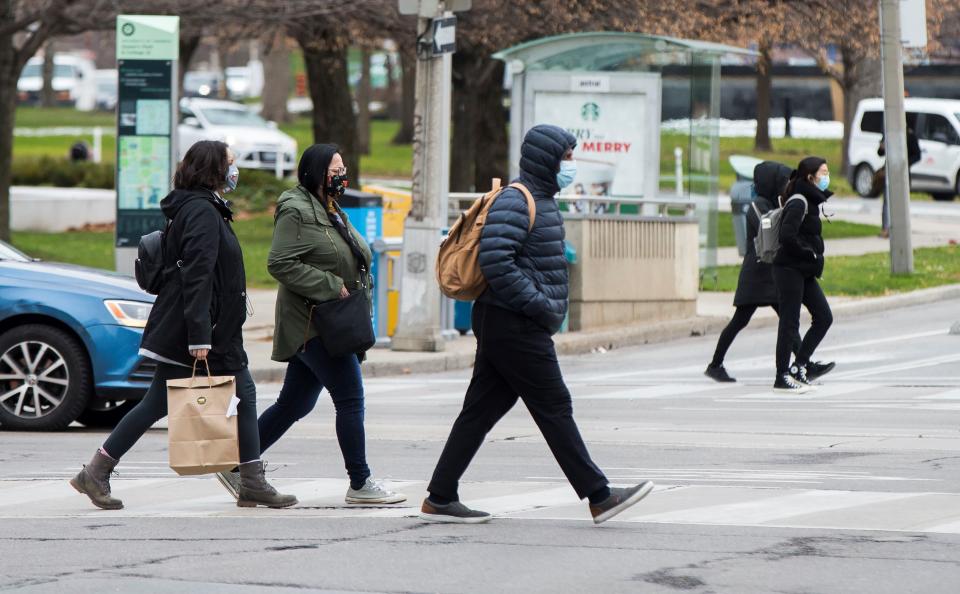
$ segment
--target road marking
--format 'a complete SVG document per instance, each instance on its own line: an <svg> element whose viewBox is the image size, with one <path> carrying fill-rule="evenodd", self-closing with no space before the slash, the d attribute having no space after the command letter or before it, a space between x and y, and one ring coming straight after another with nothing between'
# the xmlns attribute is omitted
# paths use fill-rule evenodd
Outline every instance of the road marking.
<svg viewBox="0 0 960 594"><path fill-rule="evenodd" d="M808 527L812 528L909 531L960 534L960 493L858 491L760 487L745 485L691 485L671 478L669 484L659 485L647 499L618 517L615 521L750 526ZM295 493L300 500L300 506L283 510L237 508L225 490L211 477L114 480L114 495L124 500L126 509L107 512L95 509L63 481L28 481L0 480L0 518L135 518L139 517L190 518L283 518L298 521L339 517L362 518L410 518L416 515L427 484L422 481L388 481L390 487L409 496L407 501L396 506L356 507L343 503L347 480L340 478L270 480L282 492ZM511 482L462 482L461 497L470 505L493 513L501 519L539 519L589 521L587 505L578 499L569 485L561 481L519 481ZM748 476L752 469L736 471ZM876 477L882 480L896 477Z"/></svg>

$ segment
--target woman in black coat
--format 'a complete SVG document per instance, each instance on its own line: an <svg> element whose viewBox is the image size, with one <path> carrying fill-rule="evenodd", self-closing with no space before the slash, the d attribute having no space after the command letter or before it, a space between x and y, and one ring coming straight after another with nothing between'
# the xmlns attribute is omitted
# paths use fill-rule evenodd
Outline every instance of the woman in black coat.
<svg viewBox="0 0 960 594"><path fill-rule="evenodd" d="M174 180L175 189L161 202L161 209L170 222L164 237L164 282L147 322L141 344L140 355L157 362L156 373L144 399L123 418L91 460L69 483L101 509L122 509L122 501L111 496L109 477L119 460L153 424L167 415L167 380L191 377L199 361L215 375L235 375L238 406L239 455L241 479L239 506L286 507L297 503L295 496L279 494L266 482L260 452L256 407L256 389L247 365L241 329L246 317L247 300L242 252L239 242L231 227L232 213L219 193L236 188L239 175L232 153L224 142L200 141L189 149L178 167Z"/></svg>
<svg viewBox="0 0 960 594"><path fill-rule="evenodd" d="M828 189L830 181L829 169L825 160L818 157L806 157L794 171L781 197L783 211L780 221L780 247L774 260L773 274L780 305L776 355L776 375L774 392L803 393L811 390L811 381L831 370L835 364L812 363L810 359L832 324L832 312L818 281L824 269L824 246L820 208L833 194ZM800 340L799 327L801 304L811 313L812 323L802 340L793 365L789 366L790 356L794 345Z"/></svg>
<svg viewBox="0 0 960 594"><path fill-rule="evenodd" d="M772 274L772 265L760 262L757 257L754 241L759 229L759 215L773 209L780 191L787 183L791 170L786 165L766 160L754 168L754 187L758 196L754 202L755 208L749 208L746 214L747 224L747 245L740 272L734 300L735 312L731 320L721 333L717 343L713 358L705 371L705 375L718 382L732 382L736 381L723 366L725 355L739 332L745 328L758 308L771 306L776 312L778 308L778 300Z"/></svg>

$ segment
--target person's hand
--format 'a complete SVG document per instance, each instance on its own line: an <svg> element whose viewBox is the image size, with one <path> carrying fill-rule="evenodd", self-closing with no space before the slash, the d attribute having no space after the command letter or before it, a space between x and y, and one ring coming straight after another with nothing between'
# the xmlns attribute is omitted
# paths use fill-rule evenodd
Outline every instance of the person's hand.
<svg viewBox="0 0 960 594"><path fill-rule="evenodd" d="M342 286L339 297L342 299L348 298L350 294L348 288L347 290L346 286Z"/></svg>
<svg viewBox="0 0 960 594"><path fill-rule="evenodd" d="M196 359L201 361L205 361L209 353L209 349L194 349L189 351L190 355Z"/></svg>

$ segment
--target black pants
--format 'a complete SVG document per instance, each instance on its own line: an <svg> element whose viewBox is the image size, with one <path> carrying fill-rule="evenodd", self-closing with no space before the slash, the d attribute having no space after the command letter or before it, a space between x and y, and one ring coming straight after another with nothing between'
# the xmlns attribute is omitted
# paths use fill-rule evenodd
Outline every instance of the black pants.
<svg viewBox="0 0 960 594"><path fill-rule="evenodd" d="M191 376L191 369L158 362L156 373L150 387L142 400L121 420L104 443L103 448L111 458L120 459L140 438L152 425L168 414L166 380L187 378ZM238 431L240 463L254 461L260 458L259 432L257 423L256 400L256 386L247 368L237 372L218 372L214 370L212 375L234 375L237 395L241 402L238 406Z"/></svg>
<svg viewBox="0 0 960 594"><path fill-rule="evenodd" d="M465 396L463 408L455 422L428 487L429 493L453 500L458 499L458 483L489 431L512 407L520 397L533 417L558 463L579 497L584 498L606 486L609 481L591 459L573 417L571 396L563 380L552 339L547 331L525 316L498 307L476 303L472 313L472 325L478 343L472 380Z"/></svg>
<svg viewBox="0 0 960 594"><path fill-rule="evenodd" d="M815 277L806 277L795 269L783 266L774 266L773 273L780 303L779 321L776 352L776 366L778 376L788 371L791 352L795 344L799 342L800 346L796 356L796 362L801 365L808 363L815 350L825 336L833 321L832 313L826 298ZM810 312L812 320L811 326L800 342L799 328L801 303Z"/></svg>
<svg viewBox="0 0 960 594"><path fill-rule="evenodd" d="M735 312L729 323L720 334L712 361L710 366L717 367L722 365L727 352L736 337L749 323L759 306L755 305L743 305L736 307ZM769 306L779 314L779 307L776 305Z"/></svg>

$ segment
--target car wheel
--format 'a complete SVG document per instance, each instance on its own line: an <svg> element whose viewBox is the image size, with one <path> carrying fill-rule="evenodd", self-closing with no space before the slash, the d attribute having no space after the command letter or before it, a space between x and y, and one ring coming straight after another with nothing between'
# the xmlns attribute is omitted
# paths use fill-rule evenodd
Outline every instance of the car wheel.
<svg viewBox="0 0 960 594"><path fill-rule="evenodd" d="M868 198L876 198L879 194L873 191L875 172L868 164L865 163L858 166L854 175L854 189L861 197Z"/></svg>
<svg viewBox="0 0 960 594"><path fill-rule="evenodd" d="M955 199L955 194L951 192L931 192L930 195L934 201L951 201Z"/></svg>
<svg viewBox="0 0 960 594"><path fill-rule="evenodd" d="M78 422L89 428L114 428L124 416L138 404L138 401L121 401L94 399L90 403L86 409L81 413L77 419Z"/></svg>
<svg viewBox="0 0 960 594"><path fill-rule="evenodd" d="M56 431L64 429L78 417L85 408L91 392L92 384L91 375L84 348L74 337L59 329L44 325L31 324L14 328L0 336L0 426L7 429Z"/></svg>

